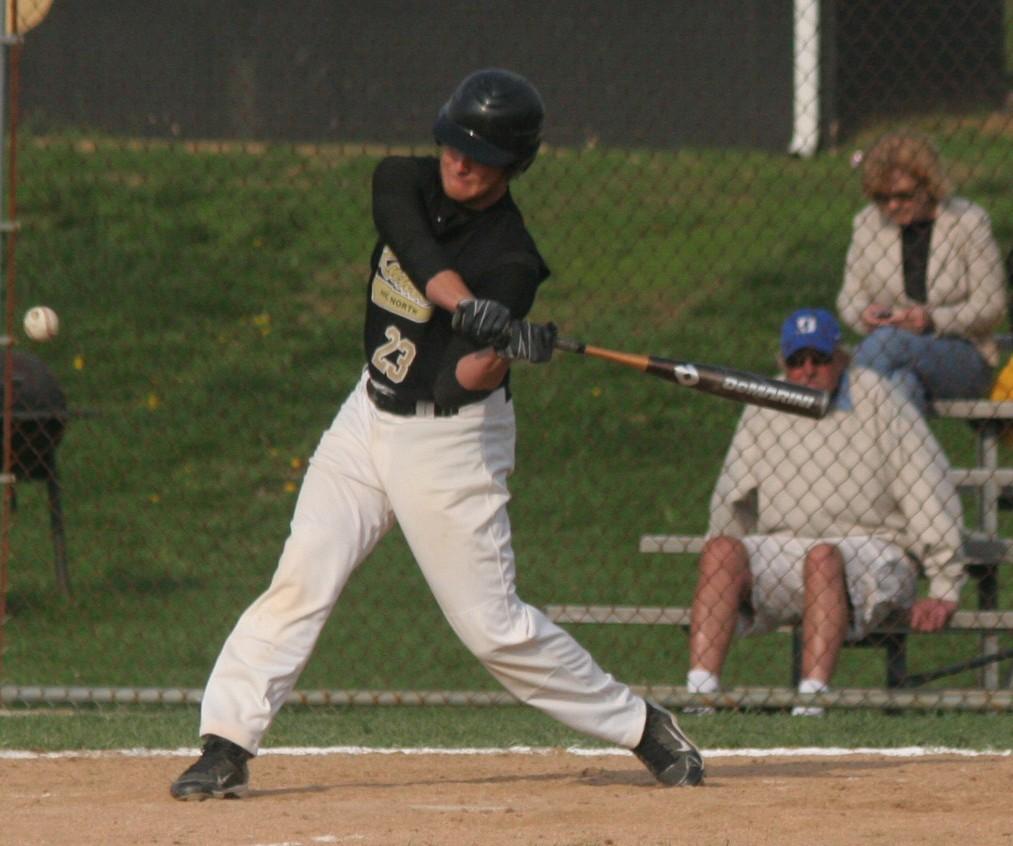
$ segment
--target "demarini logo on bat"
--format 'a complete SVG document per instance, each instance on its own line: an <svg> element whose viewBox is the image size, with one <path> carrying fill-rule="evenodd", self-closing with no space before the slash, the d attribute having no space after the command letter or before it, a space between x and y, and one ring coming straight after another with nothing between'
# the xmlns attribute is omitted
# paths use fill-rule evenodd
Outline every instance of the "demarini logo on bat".
<svg viewBox="0 0 1013 846"><path fill-rule="evenodd" d="M731 391L749 396L759 400L764 399L775 401L803 408L812 408L818 401L818 396L807 395L788 386L782 387L729 376L722 381L722 387Z"/></svg>

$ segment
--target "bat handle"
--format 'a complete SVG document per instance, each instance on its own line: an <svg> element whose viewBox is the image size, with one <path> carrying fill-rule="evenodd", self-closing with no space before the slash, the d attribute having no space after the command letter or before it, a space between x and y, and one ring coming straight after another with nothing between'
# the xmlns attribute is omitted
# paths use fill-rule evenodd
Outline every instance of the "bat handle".
<svg viewBox="0 0 1013 846"><path fill-rule="evenodd" d="M576 340L557 336L554 345L556 349L579 354L583 354L587 345L584 342Z"/></svg>

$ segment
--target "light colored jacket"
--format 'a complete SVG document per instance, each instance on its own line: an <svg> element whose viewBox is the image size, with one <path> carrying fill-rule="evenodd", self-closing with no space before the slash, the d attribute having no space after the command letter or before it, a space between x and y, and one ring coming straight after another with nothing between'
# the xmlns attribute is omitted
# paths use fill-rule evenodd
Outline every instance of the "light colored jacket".
<svg viewBox="0 0 1013 846"><path fill-rule="evenodd" d="M952 197L941 202L932 232L926 278L927 304L933 321L935 334L965 337L973 342L986 361L994 367L999 361L999 352L992 336L1007 311L1003 261L993 235L989 216L982 208L964 198ZM854 217L851 243L847 255L843 286L837 298L837 309L843 321L861 335L868 331L860 319L862 311L873 302L892 307L907 307L915 304L904 292L901 228L890 220L874 205L868 205Z"/></svg>
<svg viewBox="0 0 1013 846"><path fill-rule="evenodd" d="M853 366L846 371L834 408L820 421L748 405L740 419L711 499L708 536L724 535L781 534L813 539L871 535L899 545L919 560L929 581L930 597L957 601L966 576L961 550L962 508L954 486L947 476L949 462L919 411L888 381L871 371ZM843 399L850 399L850 407L841 407Z"/></svg>

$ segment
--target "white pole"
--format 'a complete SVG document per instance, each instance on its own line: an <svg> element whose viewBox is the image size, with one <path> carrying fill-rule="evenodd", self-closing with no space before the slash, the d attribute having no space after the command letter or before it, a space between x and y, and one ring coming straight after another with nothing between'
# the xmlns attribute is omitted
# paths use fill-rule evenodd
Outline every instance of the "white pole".
<svg viewBox="0 0 1013 846"><path fill-rule="evenodd" d="M0 45L0 220L4 220L6 205L5 201L6 195L5 171L6 165L6 85L6 73L10 42L10 36L12 27L7 15L10 1L4 2L0 9L0 37L3 41ZM4 251L0 250L0 262Z"/></svg>
<svg viewBox="0 0 1013 846"><path fill-rule="evenodd" d="M788 152L808 159L816 153L819 142L820 94L820 27L819 0L794 0L794 30L793 135Z"/></svg>

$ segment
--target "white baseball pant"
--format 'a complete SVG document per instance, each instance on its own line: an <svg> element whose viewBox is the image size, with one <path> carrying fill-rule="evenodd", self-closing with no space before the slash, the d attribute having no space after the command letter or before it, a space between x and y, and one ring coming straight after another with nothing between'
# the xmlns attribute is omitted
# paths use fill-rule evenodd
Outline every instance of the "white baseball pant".
<svg viewBox="0 0 1013 846"><path fill-rule="evenodd" d="M377 410L365 393L365 374L343 405L315 451L302 484L288 538L269 588L244 612L225 643L210 676L202 702L201 734L217 734L255 753L272 720L296 682L350 575L397 520L438 604L458 637L512 694L578 731L629 749L640 741L646 714L644 700L600 668L587 651L567 633L517 596L506 479L513 469L516 428L513 408L502 389L450 417L404 417Z"/></svg>

